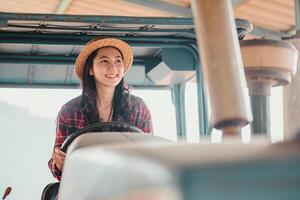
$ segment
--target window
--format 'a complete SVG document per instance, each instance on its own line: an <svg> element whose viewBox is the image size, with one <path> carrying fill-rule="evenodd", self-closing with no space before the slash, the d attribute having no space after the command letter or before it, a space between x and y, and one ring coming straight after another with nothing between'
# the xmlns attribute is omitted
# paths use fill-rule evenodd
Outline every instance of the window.
<svg viewBox="0 0 300 200"><path fill-rule="evenodd" d="M141 90L143 89L137 89L139 90L134 90L133 89L132 94L140 97L144 100L150 110L152 116L152 120L154 132L154 135L166 138L175 141L177 140L176 127L176 118L174 105L172 104L171 91L172 90L162 89L147 89Z"/></svg>

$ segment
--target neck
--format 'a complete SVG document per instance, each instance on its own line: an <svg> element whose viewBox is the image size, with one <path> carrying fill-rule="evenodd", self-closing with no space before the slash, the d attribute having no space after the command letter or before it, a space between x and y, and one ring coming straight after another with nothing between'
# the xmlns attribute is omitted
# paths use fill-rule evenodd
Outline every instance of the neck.
<svg viewBox="0 0 300 200"><path fill-rule="evenodd" d="M97 100L100 106L100 107L105 108L110 107L112 106L112 102L115 89L114 87L96 87L97 93Z"/></svg>

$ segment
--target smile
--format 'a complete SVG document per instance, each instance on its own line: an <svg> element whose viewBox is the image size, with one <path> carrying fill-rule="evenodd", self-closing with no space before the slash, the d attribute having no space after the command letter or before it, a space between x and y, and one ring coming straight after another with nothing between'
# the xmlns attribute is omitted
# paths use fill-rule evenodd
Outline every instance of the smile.
<svg viewBox="0 0 300 200"><path fill-rule="evenodd" d="M117 78L119 75L120 74L106 74L105 77L111 79Z"/></svg>

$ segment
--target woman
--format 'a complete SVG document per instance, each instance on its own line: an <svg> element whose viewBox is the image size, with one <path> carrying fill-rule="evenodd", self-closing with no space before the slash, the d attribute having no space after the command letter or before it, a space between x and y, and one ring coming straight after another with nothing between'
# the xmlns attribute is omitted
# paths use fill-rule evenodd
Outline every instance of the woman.
<svg viewBox="0 0 300 200"><path fill-rule="evenodd" d="M140 98L130 95L128 86L123 79L124 75L131 67L133 60L133 55L132 50L128 44L121 40L113 38L104 38L100 39L95 39L86 44L86 45L79 55L76 61L75 67L77 75L81 81L83 86L82 95L71 100L62 106L57 118L57 122L56 139L53 154L48 164L53 176L60 180L61 174L64 164L65 154L60 148L65 139L76 130L84 127L93 122L103 122L118 121L125 122L131 125L138 127L146 133L152 134L152 125L150 112L144 102Z"/></svg>

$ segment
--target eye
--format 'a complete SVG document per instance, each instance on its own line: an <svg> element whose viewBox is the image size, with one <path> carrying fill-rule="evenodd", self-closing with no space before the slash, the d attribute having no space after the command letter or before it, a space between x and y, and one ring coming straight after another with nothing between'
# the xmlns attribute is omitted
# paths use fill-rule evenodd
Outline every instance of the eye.
<svg viewBox="0 0 300 200"><path fill-rule="evenodd" d="M116 63L123 63L123 60L121 59L116 59Z"/></svg>
<svg viewBox="0 0 300 200"><path fill-rule="evenodd" d="M100 60L100 63L104 63L104 64L108 63L108 60L107 59L104 59Z"/></svg>

